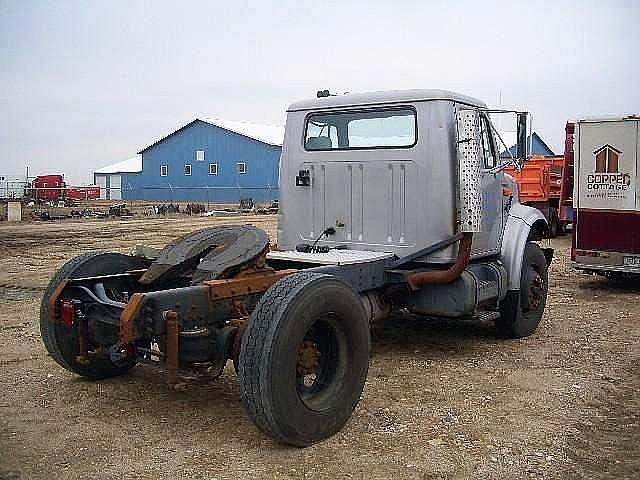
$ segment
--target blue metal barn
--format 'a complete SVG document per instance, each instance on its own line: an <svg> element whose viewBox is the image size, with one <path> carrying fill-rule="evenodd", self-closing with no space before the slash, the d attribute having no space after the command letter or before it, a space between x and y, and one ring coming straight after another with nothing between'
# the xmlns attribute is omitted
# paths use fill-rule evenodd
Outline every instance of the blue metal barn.
<svg viewBox="0 0 640 480"><path fill-rule="evenodd" d="M242 198L251 198L257 202L267 202L278 198L278 173L284 129L280 127L220 120L196 119L141 150L141 169L137 172L116 172L120 177L122 199L168 202L201 202L222 203L237 202ZM100 175L109 176L109 166L97 171L94 175L96 184L105 184ZM106 183L110 186L114 183L111 177ZM110 191L110 198L117 197Z"/></svg>

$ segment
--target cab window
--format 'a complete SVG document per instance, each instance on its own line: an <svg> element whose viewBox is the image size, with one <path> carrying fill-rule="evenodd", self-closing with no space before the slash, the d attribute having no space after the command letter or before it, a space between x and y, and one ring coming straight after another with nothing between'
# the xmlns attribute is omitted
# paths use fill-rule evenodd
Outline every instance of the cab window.
<svg viewBox="0 0 640 480"><path fill-rule="evenodd" d="M417 143L416 111L410 107L390 107L380 109L360 110L313 114L309 115L306 122L304 143L305 149L310 151L329 150L390 148L409 148Z"/></svg>
<svg viewBox="0 0 640 480"><path fill-rule="evenodd" d="M483 155L483 168L488 169L494 168L497 164L496 157L492 140L492 132L489 120L485 115L482 115L480 124Z"/></svg>

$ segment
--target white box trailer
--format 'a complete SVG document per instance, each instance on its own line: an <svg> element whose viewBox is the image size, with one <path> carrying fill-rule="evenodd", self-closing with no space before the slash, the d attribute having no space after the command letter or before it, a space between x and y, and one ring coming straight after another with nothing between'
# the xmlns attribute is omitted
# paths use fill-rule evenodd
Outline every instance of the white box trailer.
<svg viewBox="0 0 640 480"><path fill-rule="evenodd" d="M605 275L610 277L640 273L640 199L638 173L640 169L638 152L640 116L617 116L581 120L576 123L574 203L576 214L573 237L572 259L576 268Z"/></svg>

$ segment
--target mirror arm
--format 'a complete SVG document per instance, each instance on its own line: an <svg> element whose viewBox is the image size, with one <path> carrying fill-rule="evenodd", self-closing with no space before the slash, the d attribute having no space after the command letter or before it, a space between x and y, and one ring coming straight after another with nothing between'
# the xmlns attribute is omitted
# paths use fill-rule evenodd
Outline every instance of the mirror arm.
<svg viewBox="0 0 640 480"><path fill-rule="evenodd" d="M509 146L507 146L504 140L497 129L494 126L490 119L489 124L493 132L497 136L505 150L509 155L510 159L496 166L489 170L489 173L496 174L512 165L513 165L517 172L520 173L522 167L517 161L511 152ZM495 113L504 113L502 112L498 112L492 111ZM498 158L499 162L502 159Z"/></svg>

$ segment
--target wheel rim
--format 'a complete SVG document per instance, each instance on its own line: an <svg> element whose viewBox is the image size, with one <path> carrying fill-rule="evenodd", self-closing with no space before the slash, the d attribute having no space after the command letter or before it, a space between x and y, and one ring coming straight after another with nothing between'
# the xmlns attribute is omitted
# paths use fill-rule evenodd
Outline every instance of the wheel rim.
<svg viewBox="0 0 640 480"><path fill-rule="evenodd" d="M545 298L545 287L544 280L542 276L535 267L534 265L529 265L527 273L527 302L523 309L526 312L533 310L538 310Z"/></svg>
<svg viewBox="0 0 640 480"><path fill-rule="evenodd" d="M335 315L329 314L316 320L308 330L298 348L296 368L296 388L299 398L307 408L317 411L325 410L330 407L330 401L339 387L345 370L347 349L345 347L345 335Z"/></svg>

